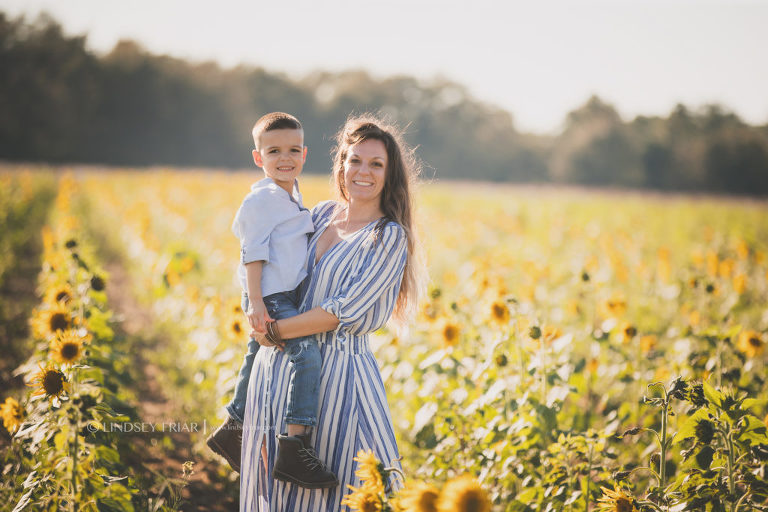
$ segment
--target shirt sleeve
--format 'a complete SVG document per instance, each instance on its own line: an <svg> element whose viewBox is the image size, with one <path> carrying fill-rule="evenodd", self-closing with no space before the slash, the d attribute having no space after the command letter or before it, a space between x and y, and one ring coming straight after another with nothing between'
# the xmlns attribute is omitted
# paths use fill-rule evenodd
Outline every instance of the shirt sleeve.
<svg viewBox="0 0 768 512"><path fill-rule="evenodd" d="M355 275L351 276L340 291L335 295L326 299L319 307L339 318L340 326L357 334L374 331L384 325L391 315L399 292L407 259L407 237L403 228L396 223L390 222L384 229L381 237L377 240L366 240L370 245L364 255L361 264L356 266L359 270Z"/></svg>
<svg viewBox="0 0 768 512"><path fill-rule="evenodd" d="M241 262L245 264L257 261L269 262L269 244L270 236L277 223L277 212L270 205L270 194L254 194L246 197L239 209L233 222L232 229L235 235L239 238L241 247Z"/></svg>

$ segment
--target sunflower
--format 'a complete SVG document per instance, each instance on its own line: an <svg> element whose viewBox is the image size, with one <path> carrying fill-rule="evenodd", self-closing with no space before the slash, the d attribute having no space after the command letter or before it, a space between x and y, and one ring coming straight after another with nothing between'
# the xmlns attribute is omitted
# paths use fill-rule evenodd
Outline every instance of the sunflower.
<svg viewBox="0 0 768 512"><path fill-rule="evenodd" d="M490 309L490 316L492 321L500 325L508 325L510 318L510 314L509 309L504 301L499 300L492 302Z"/></svg>
<svg viewBox="0 0 768 512"><path fill-rule="evenodd" d="M46 294L45 301L50 304L56 304L60 302L65 303L65 304L72 300L73 294L71 287L67 284L62 284L55 286L51 287Z"/></svg>
<svg viewBox="0 0 768 512"><path fill-rule="evenodd" d="M599 309L600 315L604 318L619 318L626 312L627 306L626 301L622 298L618 296L615 296L607 300L606 300L599 305Z"/></svg>
<svg viewBox="0 0 768 512"><path fill-rule="evenodd" d="M232 318L228 325L227 330L233 337L238 338L242 336L245 332L243 320L239 317L235 317L237 318Z"/></svg>
<svg viewBox="0 0 768 512"><path fill-rule="evenodd" d="M359 450L356 457L352 459L360 464L354 474L359 477L363 483L363 487L376 494L384 491L384 486L382 476L383 464L379 461L371 450Z"/></svg>
<svg viewBox="0 0 768 512"><path fill-rule="evenodd" d="M71 365L78 361L83 356L83 345L86 339L80 335L78 331L74 330L69 330L57 333L56 338L51 343L50 348L54 361L62 364Z"/></svg>
<svg viewBox="0 0 768 512"><path fill-rule="evenodd" d="M52 366L44 368L39 364L40 370L28 385L32 387L38 385L41 387L31 396L44 396L48 398L52 401L61 397L64 393L69 391L69 383L64 373Z"/></svg>
<svg viewBox="0 0 768 512"><path fill-rule="evenodd" d="M420 310L420 314L424 319L429 320L433 320L437 318L438 312L438 308L436 304L431 301L428 301L421 304Z"/></svg>
<svg viewBox="0 0 768 512"><path fill-rule="evenodd" d="M739 350L751 358L757 357L762 354L765 348L765 343L762 339L760 333L752 330L745 330L740 333L737 346Z"/></svg>
<svg viewBox="0 0 768 512"><path fill-rule="evenodd" d="M461 326L446 319L443 319L438 325L438 337L441 344L445 347L456 346L459 340L461 332Z"/></svg>
<svg viewBox="0 0 768 512"><path fill-rule="evenodd" d="M398 509L404 512L437 512L437 500L440 492L434 487L424 482L415 482L405 487L400 493L398 500Z"/></svg>
<svg viewBox="0 0 768 512"><path fill-rule="evenodd" d="M237 299L229 299L227 302L227 306L234 315L241 315L243 312L241 301Z"/></svg>
<svg viewBox="0 0 768 512"><path fill-rule="evenodd" d="M619 327L618 334L618 339L621 343L626 344L632 341L632 340L637 334L637 328L631 324L627 322L623 322Z"/></svg>
<svg viewBox="0 0 768 512"><path fill-rule="evenodd" d="M64 304L61 303L51 304L49 308L38 312L36 316L32 319L32 326L36 336L40 338L45 339L55 336L57 332L68 330L74 326L74 321L70 312Z"/></svg>
<svg viewBox="0 0 768 512"><path fill-rule="evenodd" d="M597 501L601 504L599 510L613 512L633 512L637 511L634 498L627 492L621 489L610 490L604 487L600 487L604 495Z"/></svg>
<svg viewBox="0 0 768 512"><path fill-rule="evenodd" d="M465 475L451 480L446 484L439 496L437 502L437 510L440 512L490 512L491 506L490 500L486 492L482 488L477 480L470 476Z"/></svg>
<svg viewBox="0 0 768 512"><path fill-rule="evenodd" d="M639 341L642 353L647 354L656 347L657 343L657 337L654 335L643 335Z"/></svg>
<svg viewBox="0 0 768 512"><path fill-rule="evenodd" d="M546 325L543 330L542 337L544 342L548 344L562 336L562 330L554 326Z"/></svg>
<svg viewBox="0 0 768 512"><path fill-rule="evenodd" d="M93 290L98 292L104 290L106 285L105 279L101 276L95 274L90 281L90 285Z"/></svg>
<svg viewBox="0 0 768 512"><path fill-rule="evenodd" d="M382 505L380 496L365 486L358 488L348 485L352 492L343 498L341 504L350 507L351 511L368 512L380 512L382 509Z"/></svg>
<svg viewBox="0 0 768 512"><path fill-rule="evenodd" d="M19 403L13 397L8 397L3 404L0 404L0 417L2 417L4 427L12 434L16 432L21 424L24 414L24 412Z"/></svg>

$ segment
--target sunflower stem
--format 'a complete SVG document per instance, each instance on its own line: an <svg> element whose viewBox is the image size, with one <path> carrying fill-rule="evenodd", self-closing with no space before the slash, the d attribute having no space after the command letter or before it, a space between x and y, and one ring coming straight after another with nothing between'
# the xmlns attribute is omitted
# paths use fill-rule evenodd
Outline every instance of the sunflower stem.
<svg viewBox="0 0 768 512"><path fill-rule="evenodd" d="M659 489L662 501L666 503L665 491L666 485L666 463L667 427L669 400L666 389L664 389L665 398L664 399L662 411L662 423L661 448L659 467L660 481L660 489Z"/></svg>
<svg viewBox="0 0 768 512"><path fill-rule="evenodd" d="M589 512L590 504L590 491L591 475L593 459L594 448L594 444L590 443L590 449L589 453L586 480L585 503L585 512Z"/></svg>
<svg viewBox="0 0 768 512"><path fill-rule="evenodd" d="M72 473L71 477L72 483L72 508L73 512L77 512L77 475L78 453L78 434L80 419L80 413L79 408L75 407L77 419L75 423L74 434L74 440L72 444Z"/></svg>
<svg viewBox="0 0 768 512"><path fill-rule="evenodd" d="M75 414L74 431L74 440L72 443L72 471L71 475L72 487L72 508L73 512L77 512L77 494L78 490L77 477L79 433L81 415L79 407L70 400L70 404L74 407ZM71 376L72 386L70 398L76 396L77 375L77 371L73 369Z"/></svg>
<svg viewBox="0 0 768 512"><path fill-rule="evenodd" d="M729 491L731 499L731 512L735 512L737 509L737 504L735 500L735 489L734 466L734 448L732 436L732 432L730 430L727 436L728 450L728 469Z"/></svg>

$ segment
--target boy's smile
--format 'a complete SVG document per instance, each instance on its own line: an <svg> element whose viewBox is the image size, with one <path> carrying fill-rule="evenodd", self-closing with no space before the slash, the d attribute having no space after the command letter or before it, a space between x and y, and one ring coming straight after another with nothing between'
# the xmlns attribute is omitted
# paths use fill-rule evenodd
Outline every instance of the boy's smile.
<svg viewBox="0 0 768 512"><path fill-rule="evenodd" d="M261 135L258 149L253 150L254 163L263 169L266 175L291 194L296 177L301 173L306 157L307 149L303 144L303 131L299 129L279 129L265 132Z"/></svg>

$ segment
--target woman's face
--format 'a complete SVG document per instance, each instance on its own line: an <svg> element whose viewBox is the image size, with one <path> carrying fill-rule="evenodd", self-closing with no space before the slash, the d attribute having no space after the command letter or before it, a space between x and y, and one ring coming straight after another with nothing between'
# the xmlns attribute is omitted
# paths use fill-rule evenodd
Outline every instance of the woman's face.
<svg viewBox="0 0 768 512"><path fill-rule="evenodd" d="M375 139L369 139L349 147L344 162L344 182L350 201L364 202L378 200L383 189L388 165L386 147L382 141Z"/></svg>

